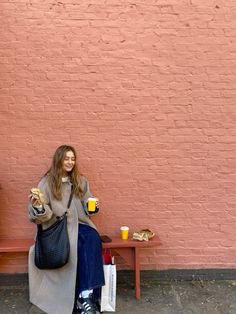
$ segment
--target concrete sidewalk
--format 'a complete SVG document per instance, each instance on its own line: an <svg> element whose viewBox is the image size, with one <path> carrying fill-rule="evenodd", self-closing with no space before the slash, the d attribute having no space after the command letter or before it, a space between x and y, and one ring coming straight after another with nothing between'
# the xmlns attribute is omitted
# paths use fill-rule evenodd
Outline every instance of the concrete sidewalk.
<svg viewBox="0 0 236 314"><path fill-rule="evenodd" d="M236 314L236 280L200 280L202 279L188 281L178 280L159 280L149 276L142 279L141 292L141 300L137 302L134 296L134 292L132 278L128 275L124 275L118 280L117 295L117 304L116 313L119 314L180 314ZM43 312L28 302L28 286L26 277L21 280L12 280L0 278L0 314L43 314Z"/></svg>

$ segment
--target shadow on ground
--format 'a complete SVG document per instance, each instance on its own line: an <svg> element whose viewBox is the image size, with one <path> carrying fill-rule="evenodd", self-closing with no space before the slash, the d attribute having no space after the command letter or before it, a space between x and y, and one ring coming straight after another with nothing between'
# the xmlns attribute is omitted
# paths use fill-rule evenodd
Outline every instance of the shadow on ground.
<svg viewBox="0 0 236 314"><path fill-rule="evenodd" d="M126 282L119 282L117 290L117 301L116 314L149 314L153 313L158 314L236 314L236 280L221 280L217 281L213 280L209 281L197 280L188 281L176 280L154 280L148 279L142 281L141 290L141 300L137 302L134 296L133 282L128 277ZM29 303L28 298L28 286L26 281L15 285L11 283L9 286L6 282L0 285L0 314L44 314L41 310Z"/></svg>

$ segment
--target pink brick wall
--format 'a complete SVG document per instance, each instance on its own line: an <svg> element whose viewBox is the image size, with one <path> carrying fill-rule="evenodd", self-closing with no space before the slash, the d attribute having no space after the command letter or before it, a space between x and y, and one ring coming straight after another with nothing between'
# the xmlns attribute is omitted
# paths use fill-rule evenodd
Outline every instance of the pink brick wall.
<svg viewBox="0 0 236 314"><path fill-rule="evenodd" d="M92 189L100 199L102 212L94 219L101 233L118 234L119 225L130 225L131 231L147 226L157 232L163 245L153 251L142 251L142 264L145 269L236 267L236 235L235 231L236 215L236 83L236 21L235 0L208 1L192 0L149 0L134 2L118 0L51 1L1 0L0 5L1 28L0 33L0 133L1 137L0 156L0 237L17 237L34 236L35 227L27 221L26 206L28 192L49 166L52 154L58 145L65 143L74 145L78 149L81 170L90 180ZM0 272L21 272L27 269L26 255L6 254L1 256Z"/></svg>

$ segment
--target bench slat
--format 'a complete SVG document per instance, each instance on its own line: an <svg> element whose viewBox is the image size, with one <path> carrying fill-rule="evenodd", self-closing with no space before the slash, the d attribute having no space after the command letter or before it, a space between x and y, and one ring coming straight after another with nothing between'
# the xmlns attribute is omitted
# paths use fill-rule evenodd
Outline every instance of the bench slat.
<svg viewBox="0 0 236 314"><path fill-rule="evenodd" d="M117 237L112 237L112 242L102 243L104 248L112 249L113 248L122 248L129 247L133 248L137 247L141 248L145 248L157 246L161 244L159 237L155 236L154 238L148 241L136 241L131 239L123 240L121 238Z"/></svg>
<svg viewBox="0 0 236 314"><path fill-rule="evenodd" d="M31 245L33 245L34 241L33 239L0 239L0 252L28 252Z"/></svg>
<svg viewBox="0 0 236 314"><path fill-rule="evenodd" d="M149 241L135 241L130 239L124 240L123 240L118 237L114 237L112 238L112 242L102 243L103 247L103 248L108 249L116 248L135 247L145 248L152 247L160 245L160 240L156 235L154 238ZM0 252L26 252L29 250L30 246L34 244L34 240L32 239L0 239Z"/></svg>

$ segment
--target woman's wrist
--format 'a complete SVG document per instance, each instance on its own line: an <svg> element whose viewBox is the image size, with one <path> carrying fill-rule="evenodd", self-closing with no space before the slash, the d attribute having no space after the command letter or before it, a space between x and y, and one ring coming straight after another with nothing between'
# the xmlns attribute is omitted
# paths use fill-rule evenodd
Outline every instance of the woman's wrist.
<svg viewBox="0 0 236 314"><path fill-rule="evenodd" d="M44 207L42 206L44 205L40 205L36 207L33 206L34 210L38 213L36 214L43 214L45 211Z"/></svg>

